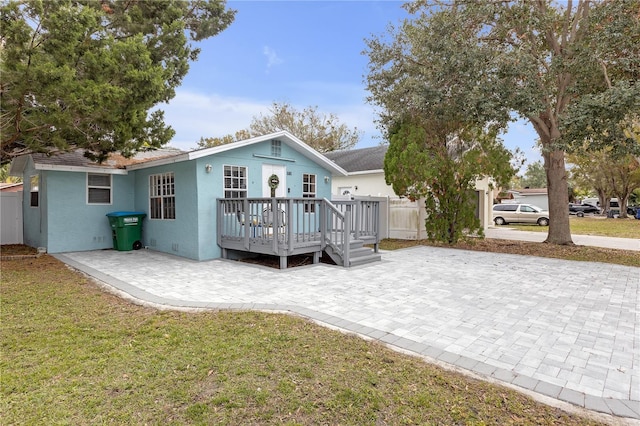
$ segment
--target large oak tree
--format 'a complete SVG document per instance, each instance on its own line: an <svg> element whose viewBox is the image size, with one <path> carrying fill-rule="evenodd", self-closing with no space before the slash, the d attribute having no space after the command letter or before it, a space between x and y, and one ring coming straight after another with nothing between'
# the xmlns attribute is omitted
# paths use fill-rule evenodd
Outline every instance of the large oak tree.
<svg viewBox="0 0 640 426"><path fill-rule="evenodd" d="M273 102L267 113L253 116L249 128L237 131L234 135L228 134L221 137L201 137L197 144L198 148L208 148L239 141L284 130L295 136L319 152L326 152L349 149L355 146L361 137L362 132L355 127L350 129L346 124L340 122L339 118L333 113L326 114L319 112L317 106L310 106L300 110L285 102Z"/></svg>
<svg viewBox="0 0 640 426"><path fill-rule="evenodd" d="M173 98L189 68L189 62L197 59L199 51L192 43L214 36L226 28L234 19L235 11L225 9L225 0L170 0L156 1L134 0L8 0L0 5L1 115L1 163L7 162L15 156L30 152L54 152L82 148L90 158L102 160L111 152L118 151L126 156L146 147L158 147L168 142L175 132L163 122L163 113L156 106Z"/></svg>
<svg viewBox="0 0 640 426"><path fill-rule="evenodd" d="M390 27L389 34L368 39L370 102L382 108L379 124L388 138L392 129L408 116L448 122L452 114L466 125L492 126L504 129L514 113L530 122L540 138L549 194L550 224L547 243L572 244L567 205L568 190L565 153L587 140L594 150L613 145L620 155L640 152L637 138L629 137L629 124L638 119L640 88L637 83L640 66L640 0L594 2L586 0L553 3L549 0L513 1L453 1L440 2L418 1L405 6L416 17L406 21L398 28Z"/></svg>
<svg viewBox="0 0 640 426"><path fill-rule="evenodd" d="M286 102L274 102L269 109L269 114L254 116L250 125L249 131L252 136L258 136L282 130L287 131L320 152L326 152L349 149L356 145L363 133L356 128L351 129L345 124L340 122L339 118L334 113L326 114L319 112L317 106L310 106L302 110L298 110Z"/></svg>

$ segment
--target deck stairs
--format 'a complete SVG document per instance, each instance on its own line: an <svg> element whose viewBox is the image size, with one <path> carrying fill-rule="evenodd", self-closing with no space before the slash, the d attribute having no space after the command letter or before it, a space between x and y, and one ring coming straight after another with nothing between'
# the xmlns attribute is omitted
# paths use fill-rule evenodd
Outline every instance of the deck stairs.
<svg viewBox="0 0 640 426"><path fill-rule="evenodd" d="M349 241L349 260L347 265L344 261L343 251L341 245L336 251L332 246L326 245L325 252L336 264L347 267L351 267L381 261L381 255L375 252L373 248L364 246L369 242L363 239L357 239Z"/></svg>

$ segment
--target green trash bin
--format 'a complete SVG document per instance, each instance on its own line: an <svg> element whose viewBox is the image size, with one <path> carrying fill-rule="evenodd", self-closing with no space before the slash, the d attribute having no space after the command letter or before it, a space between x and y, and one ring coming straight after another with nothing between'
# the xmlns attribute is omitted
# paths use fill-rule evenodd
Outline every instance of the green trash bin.
<svg viewBox="0 0 640 426"><path fill-rule="evenodd" d="M131 212L121 211L119 212L113 212L106 215L112 228L113 244L114 249L121 251L137 250L142 248L141 236L142 230L142 221L147 214L143 212Z"/></svg>

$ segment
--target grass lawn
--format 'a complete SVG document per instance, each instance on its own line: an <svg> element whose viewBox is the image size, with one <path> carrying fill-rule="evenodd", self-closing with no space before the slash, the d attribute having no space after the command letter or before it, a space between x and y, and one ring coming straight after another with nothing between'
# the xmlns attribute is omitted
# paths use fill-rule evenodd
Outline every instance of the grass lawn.
<svg viewBox="0 0 640 426"><path fill-rule="evenodd" d="M630 218L622 219L605 218L600 216L584 217L570 216L570 223L571 233L577 235L590 235L625 238L640 238L640 220ZM548 232L548 228L536 225L522 224L509 224L508 227L527 231Z"/></svg>
<svg viewBox="0 0 640 426"><path fill-rule="evenodd" d="M569 246L561 246L542 243L493 239L472 239L468 241L462 241L454 245L450 245L423 240L416 241L406 240L387 239L380 242L380 248L384 250L391 250L420 245L447 247L470 250L515 254L571 260L609 263L640 267L640 253L636 251L612 249L579 245ZM542 228L536 225L537 228Z"/></svg>
<svg viewBox="0 0 640 426"><path fill-rule="evenodd" d="M419 359L394 352L379 344L330 330L293 316L252 312L185 312L161 311L131 304L107 292L46 254L38 258L2 261L1 300L0 414L3 424L172 424L399 425L403 424L470 425L585 425L597 423L536 402L517 392L436 367ZM3 247L3 255L12 254Z"/></svg>

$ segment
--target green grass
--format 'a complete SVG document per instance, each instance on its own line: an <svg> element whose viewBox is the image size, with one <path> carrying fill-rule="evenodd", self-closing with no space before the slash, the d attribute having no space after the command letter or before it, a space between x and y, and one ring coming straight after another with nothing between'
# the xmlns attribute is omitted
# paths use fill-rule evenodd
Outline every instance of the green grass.
<svg viewBox="0 0 640 426"><path fill-rule="evenodd" d="M573 416L534 401L517 392L441 369L416 358L394 352L379 344L330 330L293 316L252 312L207 312L195 313L164 311L133 305L106 292L48 255L35 259L2 261L1 301L0 414L3 424L164 424L285 424L289 425L330 424L360 425L379 424L479 425L528 424L588 425L596 422Z"/></svg>
<svg viewBox="0 0 640 426"><path fill-rule="evenodd" d="M622 219L617 219L597 217L577 217L571 216L570 221L571 233L575 235L590 235L625 238L640 238L640 220L630 218ZM509 224L508 227L522 230L540 232L548 232L548 227L542 227L537 225L523 224Z"/></svg>
<svg viewBox="0 0 640 426"><path fill-rule="evenodd" d="M505 253L570 260L608 263L629 266L640 267L640 255L638 251L613 249L579 245L555 245L543 243L495 239L471 239L459 242L453 245L425 240L408 240L386 239L380 242L380 249L385 250L393 250L421 245L500 253Z"/></svg>

